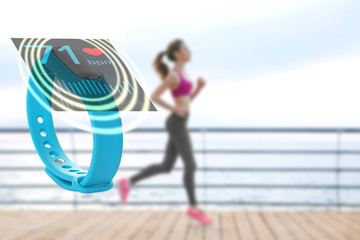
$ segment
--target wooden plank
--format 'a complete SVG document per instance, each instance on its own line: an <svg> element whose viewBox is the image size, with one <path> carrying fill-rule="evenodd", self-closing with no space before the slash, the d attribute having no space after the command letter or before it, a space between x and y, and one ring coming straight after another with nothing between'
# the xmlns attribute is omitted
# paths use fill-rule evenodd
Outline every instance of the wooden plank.
<svg viewBox="0 0 360 240"><path fill-rule="evenodd" d="M95 224L91 224L89 228L82 232L79 232L76 238L74 239L94 239L95 236L105 231L108 231L108 227L112 222L117 221L119 214L117 214L117 211L106 210L108 211L98 212L100 213L96 216L97 220L93 223Z"/></svg>
<svg viewBox="0 0 360 240"><path fill-rule="evenodd" d="M76 221L75 226L70 228L64 229L64 233L60 235L54 237L53 239L55 240L82 239L87 239L88 234L86 233L89 231L111 214L111 212L102 213L101 211L79 211L79 212L72 213L75 214L79 215L78 221ZM63 220L66 221L66 219Z"/></svg>
<svg viewBox="0 0 360 240"><path fill-rule="evenodd" d="M111 240L127 240L129 239L138 232L142 230L143 225L150 221L153 214L155 214L154 212L146 211L147 212L143 212L138 216L136 217L134 221L130 222L130 224L126 226L126 228L119 229L112 237Z"/></svg>
<svg viewBox="0 0 360 240"><path fill-rule="evenodd" d="M217 240L221 239L221 233L220 218L220 214L219 212L211 211L207 213L213 220L213 224L209 226L206 226L204 230L204 239L209 240Z"/></svg>
<svg viewBox="0 0 360 240"><path fill-rule="evenodd" d="M57 224L47 228L47 230L43 231L39 238L34 239L42 239L46 240L49 239L66 237L67 232L71 231L70 228L75 228L81 223L88 220L89 218L94 217L91 213L91 211L82 210L80 211L74 211L68 212L68 215L61 221ZM85 236L91 236L91 239L95 239L96 236L104 232L108 232L108 228L110 224L110 222L114 220L120 213L119 211L95 211L95 216L100 222L95 223L94 227L90 227L89 229L83 230L86 232L79 232L78 235ZM100 220L106 218L102 221Z"/></svg>
<svg viewBox="0 0 360 240"><path fill-rule="evenodd" d="M353 223L360 224L360 213L356 212L345 212L347 213L342 213L343 216L347 216L345 217L353 222Z"/></svg>
<svg viewBox="0 0 360 240"><path fill-rule="evenodd" d="M221 220L221 227L222 239L225 240L237 240L239 239L239 235L237 231L236 223L235 222L235 218L232 212L226 211L227 212L223 212L220 214Z"/></svg>
<svg viewBox="0 0 360 240"><path fill-rule="evenodd" d="M179 216L179 212L177 211L170 211L172 212L168 212L167 214L160 224L155 230L149 239L150 240L167 240L175 222Z"/></svg>
<svg viewBox="0 0 360 240"><path fill-rule="evenodd" d="M82 220L80 215L73 211L64 211L62 216L58 218L54 221L48 221L50 213L45 218L47 223L44 225L38 227L27 234L26 239L27 240L45 240L57 238L59 234L63 234L66 230L64 226L68 225L68 229L69 228L76 226L76 220L80 221Z"/></svg>
<svg viewBox="0 0 360 240"><path fill-rule="evenodd" d="M186 239L188 240L192 240L203 239L204 234L204 230L205 226L202 224L193 219L189 218L189 222L188 233Z"/></svg>
<svg viewBox="0 0 360 240"><path fill-rule="evenodd" d="M332 214L334 218L336 218L345 225L347 226L355 232L360 232L360 222L357 222L352 219L351 216L341 214L341 212L333 212L329 213Z"/></svg>
<svg viewBox="0 0 360 240"><path fill-rule="evenodd" d="M34 216L34 213L29 211L22 211L16 210L12 211L10 210L8 211L0 211L0 227L4 224L8 224L11 222L16 222L20 219L29 217Z"/></svg>
<svg viewBox="0 0 360 240"><path fill-rule="evenodd" d="M190 220L184 211L183 213L181 213L173 226L172 231L168 239L171 240L185 240L187 235L189 226L190 224Z"/></svg>
<svg viewBox="0 0 360 240"><path fill-rule="evenodd" d="M153 213L148 221L142 226L141 231L136 232L132 237L131 235L131 240L142 240L149 239L153 233L160 224L164 218L165 218L168 213L168 211L157 211Z"/></svg>
<svg viewBox="0 0 360 240"><path fill-rule="evenodd" d="M5 234L8 239L26 239L30 236L37 231L41 231L42 228L48 226L46 225L54 223L57 221L62 218L65 214L64 212L60 211L38 211L40 212L30 219L32 220L27 222L21 221L19 221L18 224L12 224L7 226L9 227L1 232Z"/></svg>
<svg viewBox="0 0 360 240"><path fill-rule="evenodd" d="M8 226L15 225L19 223L24 222L25 223L31 219L38 217L38 215L33 211L22 211L16 210L12 211L8 210L10 211L2 211L0 214L0 232L1 234L1 230L5 228L8 228Z"/></svg>
<svg viewBox="0 0 360 240"><path fill-rule="evenodd" d="M10 211L4 215L4 219L1 220L1 223L8 224L8 225L12 223L12 222L16 223L25 222L25 223L31 221L32 219L36 219L40 218L40 215L46 215L48 211L47 210L43 211L44 210L38 211L32 211L28 210L24 211L20 211L16 210L17 211ZM55 212L57 211L53 211L51 212Z"/></svg>
<svg viewBox="0 0 360 240"><path fill-rule="evenodd" d="M294 220L285 213L287 212L277 212L273 214L277 217L277 218L280 224L285 225L288 230L293 237L294 239L299 240L312 240L312 239L297 223L293 221Z"/></svg>
<svg viewBox="0 0 360 240"><path fill-rule="evenodd" d="M351 227L347 225L339 219L337 218L336 214L328 213L330 212L326 212L320 211L322 212L316 212L312 213L312 215L316 215L324 223L325 223L330 226L342 235L351 240L359 240L360 238L360 233L356 233Z"/></svg>
<svg viewBox="0 0 360 240"><path fill-rule="evenodd" d="M66 211L27 211L0 212L0 240L34 240L65 239L122 240L168 240L225 240L229 239L244 240L360 240L360 229L358 221L360 217L358 212L337 213L324 211L308 212L261 212L257 211L249 212L221 212L213 211L208 213L214 220L213 225L205 226L188 218L185 212L173 211L169 212L163 211L101 211L96 210Z"/></svg>
<svg viewBox="0 0 360 240"><path fill-rule="evenodd" d="M109 226L115 222L118 223L122 216L125 215L125 212L116 211L110 210L108 210L101 214L106 216L104 217L106 218L102 218L102 220L97 222L92 228L87 230L86 233L83 234L85 240L86 239L95 239L95 237L97 237L102 234L109 231Z"/></svg>
<svg viewBox="0 0 360 240"><path fill-rule="evenodd" d="M257 237L254 230L250 220L249 219L245 211L237 212L239 211L235 212L234 211L235 223L236 225L238 230L239 236L239 240L255 240L258 238Z"/></svg>
<svg viewBox="0 0 360 240"><path fill-rule="evenodd" d="M348 239L346 237L341 235L336 231L326 224L319 219L315 214L307 212L299 212L298 215L300 215L304 217L308 224L309 225L316 227L318 232L322 232L323 233L327 236L326 240L331 240L329 239L338 240L344 240Z"/></svg>
<svg viewBox="0 0 360 240"><path fill-rule="evenodd" d="M6 219L2 219L0 226L0 239L8 239L7 236L15 236L20 234L28 228L30 223L37 219L41 219L45 215L44 211L38 213L31 211L12 211L11 218L10 217L8 222ZM8 212L11 213L11 211Z"/></svg>
<svg viewBox="0 0 360 240"><path fill-rule="evenodd" d="M111 218L112 221L106 225L102 232L100 231L93 235L94 236L90 239L97 240L115 239L114 235L119 234L118 232L122 230L127 228L132 222L139 221L137 220L143 217L141 216L145 213L144 212L136 211L123 211L117 210Z"/></svg>
<svg viewBox="0 0 360 240"><path fill-rule="evenodd" d="M270 228L269 228L264 220L258 211L251 211L247 212L248 217L252 223L252 225L254 228L255 232L257 236L257 239L262 240L276 240L276 239Z"/></svg>
<svg viewBox="0 0 360 240"><path fill-rule="evenodd" d="M274 234L278 240L293 240L295 239L290 233L286 226L286 225L279 221L279 219L275 216L273 212L269 211L265 211L267 212L262 212L260 213L263 217L267 223L268 225L272 230Z"/></svg>
<svg viewBox="0 0 360 240"><path fill-rule="evenodd" d="M359 224L357 224L350 216L349 218L349 214L344 214L341 212L338 212L334 213L335 217L341 222L350 227L355 226L357 226L356 229L358 228Z"/></svg>
<svg viewBox="0 0 360 240"><path fill-rule="evenodd" d="M314 227L312 223L310 222L305 218L297 212L287 212L287 213L292 220L296 223L310 236L314 239L319 240L329 240L329 238L323 231L319 231L318 229Z"/></svg>

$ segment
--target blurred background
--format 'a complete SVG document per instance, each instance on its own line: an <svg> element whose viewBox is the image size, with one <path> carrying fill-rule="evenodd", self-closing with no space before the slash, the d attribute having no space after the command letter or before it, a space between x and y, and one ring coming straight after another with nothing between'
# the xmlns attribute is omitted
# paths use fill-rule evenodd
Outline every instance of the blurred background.
<svg viewBox="0 0 360 240"><path fill-rule="evenodd" d="M196 175L197 195L204 209L262 209L267 208L296 209L357 210L360 206L360 115L356 105L360 100L360 30L360 2L354 0L250 1L183 1L177 2L156 0L152 1L125 1L102 2L88 1L65 1L53 7L45 1L8 2L1 16L0 49L0 205L5 208L70 209L95 208L123 209L116 186L109 192L86 195L65 191L52 182L43 170L43 165L35 151L28 130L26 118L26 83L19 73L17 51L9 37L92 38L106 38L130 57L143 76L144 82L139 81L148 96L160 82L151 65L157 53L165 49L168 42L180 36L192 50L192 59L185 69L193 83L201 75L208 83L192 106L189 122L198 168ZM124 154L116 179L133 174L147 164L162 161L167 136L164 130L165 119L169 113L157 106L158 112L145 113L137 112L122 113L125 126L144 113L144 118L138 126L124 135ZM127 209L150 208L182 209L187 203L182 181L182 163L179 158L173 173L157 176L141 183L131 192ZM56 116L60 114L77 120L79 113L53 113L60 142L70 158L85 169L89 164L92 146L91 134L66 123ZM172 101L170 93L165 93L165 100Z"/></svg>
<svg viewBox="0 0 360 240"><path fill-rule="evenodd" d="M20 9L15 4L6 7L17 12L17 16L0 17L9 25L3 25L1 33L0 109L0 143L1 205L40 205L47 204L120 206L117 188L105 193L86 195L64 191L51 182L43 170L43 165L35 151L27 128L25 102L28 75L21 77L18 62L26 69L9 37L107 38L131 59L143 76L143 82L139 81L148 95L160 82L151 64L157 53L165 49L168 42L177 37L183 38L192 51L192 59L185 69L194 83L200 75L207 81L206 87L193 104L189 121L199 169L196 176L197 192L201 203L220 206L329 206L360 206L359 169L360 134L358 129L360 120L356 105L359 100L360 55L359 4L355 1L244 1L200 2L182 2L175 5L165 1L121 3L96 6L86 1L85 13L96 9L96 18L81 12L81 3L70 8L66 2L56 10L62 16L56 19L40 4L25 1ZM133 112L122 113L125 126L144 113L144 118L135 130L125 133L124 154L117 178L131 174L149 163L162 161L167 135L164 131L165 119L169 113L158 106L158 112L149 113ZM130 202L136 205L180 205L186 203L182 180L182 164L179 160L173 173L155 177L139 185L130 196ZM75 119L81 114L87 120L81 124L89 125L87 114L55 112L54 117L60 141L71 158L85 168L89 165L92 145L91 134L63 121L56 116ZM26 7L34 8L34 4L40 8L30 19L23 17ZM171 95L167 92L164 98L171 102Z"/></svg>

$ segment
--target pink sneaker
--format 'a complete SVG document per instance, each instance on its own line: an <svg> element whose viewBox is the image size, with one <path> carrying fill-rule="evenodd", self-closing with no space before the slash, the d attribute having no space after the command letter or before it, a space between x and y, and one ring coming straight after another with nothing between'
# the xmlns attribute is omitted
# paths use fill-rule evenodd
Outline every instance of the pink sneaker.
<svg viewBox="0 0 360 240"><path fill-rule="evenodd" d="M127 197L130 190L130 188L128 184L128 180L124 178L122 179L120 179L119 184L119 188L121 195L122 200L125 205L127 204Z"/></svg>
<svg viewBox="0 0 360 240"><path fill-rule="evenodd" d="M198 209L194 209L190 207L189 207L187 211L187 215L192 218L199 221L200 223L205 224L212 224L213 220L209 217L202 211Z"/></svg>

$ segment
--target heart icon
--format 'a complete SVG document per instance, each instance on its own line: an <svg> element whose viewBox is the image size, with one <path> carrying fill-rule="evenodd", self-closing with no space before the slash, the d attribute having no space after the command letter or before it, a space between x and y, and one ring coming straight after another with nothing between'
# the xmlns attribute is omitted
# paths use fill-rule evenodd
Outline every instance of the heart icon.
<svg viewBox="0 0 360 240"><path fill-rule="evenodd" d="M104 53L103 52L103 51L98 48L91 48L93 49L89 48L83 48L82 50L86 53L91 55L98 56Z"/></svg>

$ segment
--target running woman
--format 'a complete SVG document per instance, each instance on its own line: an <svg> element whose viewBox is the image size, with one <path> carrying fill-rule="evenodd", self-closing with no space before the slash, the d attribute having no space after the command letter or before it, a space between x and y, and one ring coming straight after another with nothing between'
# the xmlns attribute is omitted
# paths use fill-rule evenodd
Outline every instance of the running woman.
<svg viewBox="0 0 360 240"><path fill-rule="evenodd" d="M189 203L187 211L188 216L204 224L212 224L212 219L199 209L194 188L194 178L196 167L192 145L189 133L187 129L187 123L189 115L190 104L204 87L205 81L199 76L196 87L193 90L193 84L189 79L184 70L186 63L190 61L191 53L188 47L182 39L176 39L169 43L166 50L159 53L152 64L159 75L162 81L152 94L151 98L154 102L171 111L171 113L166 120L166 129L169 135L164 157L162 163L152 164L145 168L141 171L127 179L120 179L119 186L123 203L127 205L127 198L130 188L141 180L162 173L168 173L173 169L177 156L181 157L183 161L184 169L183 181L186 191ZM172 105L161 99L161 95L169 88L174 99L175 106ZM174 62L174 66L171 70L161 59L166 55L170 61Z"/></svg>

